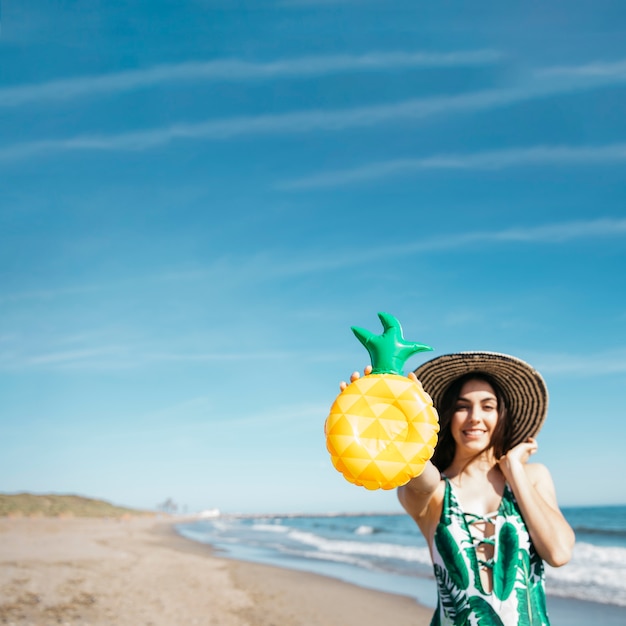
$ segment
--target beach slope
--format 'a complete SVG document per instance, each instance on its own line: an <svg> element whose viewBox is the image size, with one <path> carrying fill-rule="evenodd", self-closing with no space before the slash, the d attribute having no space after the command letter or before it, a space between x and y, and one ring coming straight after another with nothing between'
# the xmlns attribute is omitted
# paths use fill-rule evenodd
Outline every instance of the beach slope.
<svg viewBox="0 0 626 626"><path fill-rule="evenodd" d="M409 598L368 590L321 576L225 559L213 553L210 547L179 537L169 519L132 517L127 519L0 518L0 623L49 625L64 623L97 626L171 626L175 625L224 626L377 626L392 620L395 626L427 626L432 612Z"/></svg>

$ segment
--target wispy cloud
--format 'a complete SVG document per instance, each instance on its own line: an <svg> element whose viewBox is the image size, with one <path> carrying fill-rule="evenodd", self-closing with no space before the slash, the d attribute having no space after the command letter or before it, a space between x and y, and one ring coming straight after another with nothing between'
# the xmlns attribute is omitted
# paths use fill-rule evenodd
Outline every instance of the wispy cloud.
<svg viewBox="0 0 626 626"><path fill-rule="evenodd" d="M73 365L77 367L82 367L86 364L93 363L101 363L105 362L112 357L115 357L118 361L121 356L127 357L127 349L114 346L105 346L107 347L76 350L66 350L55 352L50 352L31 355L24 358L21 362L27 366L64 366Z"/></svg>
<svg viewBox="0 0 626 626"><path fill-rule="evenodd" d="M276 5L283 7L290 7L294 8L336 5L346 5L363 4L367 3L372 4L380 3L380 0L355 0L280 0Z"/></svg>
<svg viewBox="0 0 626 626"><path fill-rule="evenodd" d="M558 243L581 239L591 240L593 238L620 237L626 234L626 219L610 218L603 218L594 220L584 220L544 225L536 227L524 227L512 228L492 233L484 233L485 238L503 242L515 241L520 242L543 243Z"/></svg>
<svg viewBox="0 0 626 626"><path fill-rule="evenodd" d="M626 348L617 348L601 352L580 354L537 354L532 361L543 374L557 376L561 375L574 376L578 375L587 377L620 374L626 374Z"/></svg>
<svg viewBox="0 0 626 626"><path fill-rule="evenodd" d="M601 218L593 220L582 220L530 226L522 226L490 231L474 231L438 236L432 233L427 239L396 241L392 245L360 247L356 249L345 247L329 255L323 250L301 250L299 255L267 252L238 260L238 265L231 265L228 270L239 280L262 282L327 272L332 272L366 264L430 253L459 251L482 243L531 245L560 244L581 240L591 243L597 240L626 237L626 218Z"/></svg>
<svg viewBox="0 0 626 626"><path fill-rule="evenodd" d="M332 256L316 253L308 259L300 261L292 258L289 263L278 262L273 265L274 273L270 267L263 267L263 276L282 275L294 275L333 270L400 257L436 252L456 251L480 243L558 244L581 240L591 242L596 239L620 238L626 236L626 219L610 218L593 219L549 224L537 226L514 227L501 230L467 232L437 237L433 236L414 242L397 242L391 246L370 247L365 250L345 250Z"/></svg>
<svg viewBox="0 0 626 626"><path fill-rule="evenodd" d="M357 107L346 109L310 110L209 120L193 123L181 123L146 130L104 134L93 134L18 143L0 149L0 160L17 160L61 152L84 151L140 151L162 146L178 140L223 140L248 136L298 134L320 131L333 132L426 118L436 115L447 115L488 110L524 101L580 91L608 84L626 82L626 73L619 70L622 64L616 64L613 72L591 74L579 68L570 68L569 75L561 68L562 77L558 79L549 75L550 69L537 70L525 84L513 87L491 89L448 96L441 96L413 99L387 104ZM355 59L360 58L361 65L375 65L375 55L368 60L364 57L349 57L344 66L356 66ZM144 79L119 76L111 82L127 85L140 83ZM331 71L324 61L310 62L311 71ZM75 88L77 92L85 89L78 82ZM297 65L289 65L289 72L293 72ZM155 74L168 72L160 69ZM56 88L48 87L51 94Z"/></svg>
<svg viewBox="0 0 626 626"><path fill-rule="evenodd" d="M284 361L293 357L293 354L282 352L190 352L152 351L136 347L108 345L104 346L88 346L78 349L66 349L35 352L22 352L15 347L10 351L0 352L0 370L16 370L38 368L60 370L91 370L100 371L129 369L162 363L199 363L223 365L228 362L263 362Z"/></svg>
<svg viewBox="0 0 626 626"><path fill-rule="evenodd" d="M596 78L622 81L626 79L626 60L620 60L612 62L594 62L573 66L555 66L538 69L534 72L537 77L553 78L560 77L575 77Z"/></svg>
<svg viewBox="0 0 626 626"><path fill-rule="evenodd" d="M11 107L51 101L63 101L92 96L111 95L163 85L198 82L226 81L230 82L257 81L284 78L304 78L352 72L370 72L425 67L465 66L490 64L498 61L502 56L495 50L472 50L447 52L372 52L359 55L337 55L313 56L264 62L255 62L233 59L164 64L146 68L96 76L85 76L63 79L36 84L21 85L0 89L0 107Z"/></svg>
<svg viewBox="0 0 626 626"><path fill-rule="evenodd" d="M141 131L102 135L82 135L74 137L17 143L0 149L0 160L17 160L59 152L86 151L139 151L165 145L177 140L224 140L237 137L258 135L297 134L318 131L336 132L352 128L374 126L381 123L396 122L458 111L479 110L509 103L530 95L526 92L513 89L487 91L448 97L440 97L410 100L391 104L335 110L312 110L297 112L229 118L188 124L184 123Z"/></svg>
<svg viewBox="0 0 626 626"><path fill-rule="evenodd" d="M340 186L358 182L370 181L421 170L481 169L486 170L498 170L513 167L539 165L602 164L626 161L626 143L601 146L538 146L461 154L444 154L412 159L398 159L374 163L354 168L321 173L280 183L276 188L287 190L293 190Z"/></svg>
<svg viewBox="0 0 626 626"><path fill-rule="evenodd" d="M0 352L0 370L9 371L27 370L86 371L114 371L147 367L165 362L220 364L227 362L284 362L288 360L321 360L325 362L332 360L332 356L318 354L314 351L301 354L280 352L212 353L155 352L135 350L120 346L93 347L76 350L55 351L27 354ZM594 353L587 352L583 355L558 353L539 353L532 356L532 361L540 371L547 375L582 375L580 376L626 374L626 348L618 347L610 350ZM540 232L538 240L545 241L546 234Z"/></svg>
<svg viewBox="0 0 626 626"><path fill-rule="evenodd" d="M305 133L315 131L335 132L355 128L373 126L383 123L403 121L459 112L483 110L553 93L554 89L548 81L532 89L520 88L494 89L448 96L442 96L413 99L387 104L337 109L320 109L209 120L195 123L181 123L140 131L118 133L82 135L73 137L20 143L0 149L0 159L19 159L54 152L115 150L120 151L144 150L167 144L176 140L222 140L243 136Z"/></svg>
<svg viewBox="0 0 626 626"><path fill-rule="evenodd" d="M503 56L498 50L484 49L446 52L428 52L410 51L386 52L376 51L360 54L348 54L309 56L261 62L236 59L225 59L206 61L191 61L174 64L162 64L150 67L101 75L89 75L60 79L39 83L18 85L0 88L0 107L10 107L53 101L64 101L93 96L112 95L146 88L184 83L222 81L234 82L267 80L285 78L305 78L352 72L369 72L426 67L456 67L493 64L502 60ZM576 89L594 88L600 85L626 82L626 59L612 62L596 62L572 66L558 66L533 69L522 90L528 90L531 97L545 91L556 93Z"/></svg>
<svg viewBox="0 0 626 626"><path fill-rule="evenodd" d="M353 249L346 247L329 256L324 250L310 250L300 249L299 254L265 250L234 258L218 258L211 264L189 270L171 268L158 271L153 274L130 277L117 283L83 286L66 286L55 289L9 293L0 300L8 305L42 297L47 299L69 297L99 290L115 291L119 287L127 288L129 284L144 285L154 282L191 281L212 282L209 277L220 277L215 282L243 287L250 282L256 283L319 273L331 272L368 263L429 253L456 251L481 243L506 244L563 244L580 240L591 242L626 237L626 218L605 217L591 220L580 220L530 226L520 226L497 230L461 232L438 236L434 233L426 239L398 241L393 245ZM129 352L129 347L120 347L115 355L110 343L104 348L87 346L83 355L81 347L44 352L16 357L15 352L0 354L0 368L10 363L33 365L40 363L79 363L90 358L89 350L94 350L94 359L105 355L98 350L108 351L113 361L135 364L147 359L153 361L186 361L207 362L218 359L237 361L249 357L248 353L196 353L139 349ZM258 353L258 359L286 358L285 353Z"/></svg>
<svg viewBox="0 0 626 626"><path fill-rule="evenodd" d="M24 300L46 300L53 299L61 295L81 295L92 292L100 291L103 286L90 284L91 285L77 285L53 289L47 288L34 290L0 294L0 303L11 303Z"/></svg>

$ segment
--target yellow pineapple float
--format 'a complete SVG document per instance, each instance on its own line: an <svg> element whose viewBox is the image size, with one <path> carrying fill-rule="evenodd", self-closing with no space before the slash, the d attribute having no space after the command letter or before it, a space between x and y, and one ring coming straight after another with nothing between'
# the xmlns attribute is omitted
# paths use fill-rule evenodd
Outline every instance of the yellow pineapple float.
<svg viewBox="0 0 626 626"><path fill-rule="evenodd" d="M325 422L326 445L334 466L349 482L370 489L391 489L402 485L422 473L427 461L432 457L439 430L438 416L431 399L419 383L402 375L402 370L407 359L414 354L433 349L428 346L405 341L399 321L389 313L378 313L384 332L380 336L358 327L352 327L352 331L369 352L373 372L349 384L337 397Z"/></svg>

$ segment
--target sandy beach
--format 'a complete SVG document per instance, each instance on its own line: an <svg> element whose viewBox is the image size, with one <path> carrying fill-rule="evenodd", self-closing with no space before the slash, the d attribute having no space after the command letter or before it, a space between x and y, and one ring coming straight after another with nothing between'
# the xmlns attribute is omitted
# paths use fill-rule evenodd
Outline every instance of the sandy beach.
<svg viewBox="0 0 626 626"><path fill-rule="evenodd" d="M367 590L325 577L221 558L208 547L177 535L170 520L149 518L113 519L1 518L0 523L0 624L45 626L63 624L87 626L176 626L181 625L220 626L375 626L393 620L395 626L425 626L430 622L431 611L409 598Z"/></svg>

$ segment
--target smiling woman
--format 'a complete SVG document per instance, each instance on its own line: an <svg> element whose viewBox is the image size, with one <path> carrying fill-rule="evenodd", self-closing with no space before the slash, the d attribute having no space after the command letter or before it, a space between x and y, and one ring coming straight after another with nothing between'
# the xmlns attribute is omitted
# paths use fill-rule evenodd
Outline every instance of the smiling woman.
<svg viewBox="0 0 626 626"><path fill-rule="evenodd" d="M398 490L400 502L416 522L430 546L438 592L438 603L432 625L458 626L469 623L471 615L477 623L501 626L549 625L545 596L543 561L557 567L569 561L574 541L574 533L558 508L551 478L545 466L526 463L537 448L535 437L545 419L547 408L547 391L541 375L524 362L511 356L484 352L445 355L423 364L414 372L432 398L441 415L441 436L431 463L427 464L426 470Z"/></svg>

